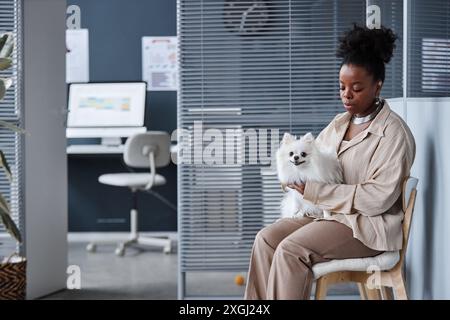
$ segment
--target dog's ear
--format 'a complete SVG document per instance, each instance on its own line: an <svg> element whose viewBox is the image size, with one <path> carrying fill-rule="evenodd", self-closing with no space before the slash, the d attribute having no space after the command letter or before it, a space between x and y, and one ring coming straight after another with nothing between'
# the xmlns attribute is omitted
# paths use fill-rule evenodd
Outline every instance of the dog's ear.
<svg viewBox="0 0 450 320"><path fill-rule="evenodd" d="M314 141L314 137L311 132L308 132L308 133L301 137L301 140L306 142L310 142Z"/></svg>
<svg viewBox="0 0 450 320"><path fill-rule="evenodd" d="M292 142L296 140L296 137L286 132L286 134L285 132L281 141L281 144L284 144Z"/></svg>

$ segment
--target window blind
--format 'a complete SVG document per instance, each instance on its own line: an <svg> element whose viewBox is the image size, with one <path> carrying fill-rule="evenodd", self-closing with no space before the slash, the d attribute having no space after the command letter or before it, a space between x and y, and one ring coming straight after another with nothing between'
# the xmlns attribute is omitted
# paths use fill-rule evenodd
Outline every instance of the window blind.
<svg viewBox="0 0 450 320"><path fill-rule="evenodd" d="M385 80L382 89L381 96L385 98L397 98L403 96L403 17L403 0L379 0L374 2L380 7L381 13L381 23L386 27L391 28L398 37L391 61L386 66Z"/></svg>
<svg viewBox="0 0 450 320"><path fill-rule="evenodd" d="M17 126L21 126L21 102L21 48L21 0L2 0L0 3L0 33L9 32L13 33L15 41L15 47L13 53L13 65L8 69L0 72L0 77L5 78L12 78L13 84L7 91L5 97L0 103L0 119L7 121ZM20 214L22 205L21 200L21 174L21 135L15 133L10 130L0 127L0 148L4 153L12 170L12 182L9 181L4 172L0 172L0 191L10 204L12 217L22 231L23 222ZM1 249L9 245L15 246L14 242L6 232L3 225L0 225L0 254L2 253ZM10 254L11 250L6 252Z"/></svg>
<svg viewBox="0 0 450 320"><path fill-rule="evenodd" d="M282 193L274 171L266 160L270 158L270 145L277 147L284 131L302 135L310 131L316 135L339 113L344 111L339 96L339 60L335 56L338 37L354 23L365 24L366 10L365 1L258 0L250 1L222 0L178 0L179 75L180 83L178 94L178 127L187 133L179 140L180 149L190 151L178 156L178 211L180 299L188 292L184 286L185 274L192 271L246 271L255 234L263 227L279 217L279 205ZM194 160L214 141L194 132L200 123L204 133L210 128L226 137L226 130L234 130L233 144L225 144L220 152L224 157L231 153L243 161L210 163ZM384 97L401 96L401 50L401 45L395 62L400 71L387 71ZM389 24L401 25L401 10L396 2L390 6ZM258 154L256 163L251 144L252 138L256 143ZM268 142L264 145L259 138L266 134Z"/></svg>
<svg viewBox="0 0 450 320"><path fill-rule="evenodd" d="M450 1L431 0L429 1L412 1L409 5L409 18L411 22L408 34L408 69L410 82L407 91L408 97L448 97L450 93L450 24L448 18L450 14Z"/></svg>

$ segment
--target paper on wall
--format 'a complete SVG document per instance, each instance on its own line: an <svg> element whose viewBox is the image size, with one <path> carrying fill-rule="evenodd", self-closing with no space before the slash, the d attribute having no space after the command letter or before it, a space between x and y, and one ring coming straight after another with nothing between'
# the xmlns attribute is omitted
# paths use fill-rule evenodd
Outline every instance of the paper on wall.
<svg viewBox="0 0 450 320"><path fill-rule="evenodd" d="M66 29L66 83L89 82L89 36L88 29Z"/></svg>
<svg viewBox="0 0 450 320"><path fill-rule="evenodd" d="M163 91L178 90L178 85L177 74L178 70L177 53L177 37L171 36L173 37L142 37L142 79L147 82L147 90Z"/></svg>

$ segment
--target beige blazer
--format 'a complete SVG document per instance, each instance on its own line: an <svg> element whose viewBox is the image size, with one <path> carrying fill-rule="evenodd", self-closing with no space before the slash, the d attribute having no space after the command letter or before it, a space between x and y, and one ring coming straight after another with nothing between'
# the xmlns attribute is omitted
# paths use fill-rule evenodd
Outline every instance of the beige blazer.
<svg viewBox="0 0 450 320"><path fill-rule="evenodd" d="M413 135L405 122L394 112L390 108L386 101L384 106L372 122L369 127L357 135L347 143L341 143L349 123L351 116L348 112L338 114L324 130L316 137L318 142L335 148L343 168L344 178L344 184L328 184L317 182L307 182L304 191L304 199L323 209L330 211L332 215L326 220L333 220L343 223L352 228L354 237L370 248L382 251L402 249L402 227L403 214L401 202L401 187L403 179L408 176L415 157L415 143Z"/></svg>

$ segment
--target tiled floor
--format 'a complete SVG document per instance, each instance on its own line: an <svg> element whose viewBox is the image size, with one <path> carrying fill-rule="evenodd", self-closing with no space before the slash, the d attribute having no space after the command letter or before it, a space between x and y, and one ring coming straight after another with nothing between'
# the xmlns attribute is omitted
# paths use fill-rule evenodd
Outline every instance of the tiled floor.
<svg viewBox="0 0 450 320"><path fill-rule="evenodd" d="M85 250L86 243L69 243L69 265L76 265L80 267L81 273L81 290L65 290L45 297L45 299L166 299L177 299L177 253L167 255L158 250L152 251L140 251L136 249L130 249L123 258L115 256L113 246L100 246L96 253L90 253ZM206 298L221 297L232 297L234 300L243 296L244 286L237 286L234 281L236 275L240 274L245 277L246 273L226 272L208 272L194 273L187 273L186 282L186 287L190 296L200 296ZM348 285L331 288L329 298L354 298L357 293L356 286Z"/></svg>

